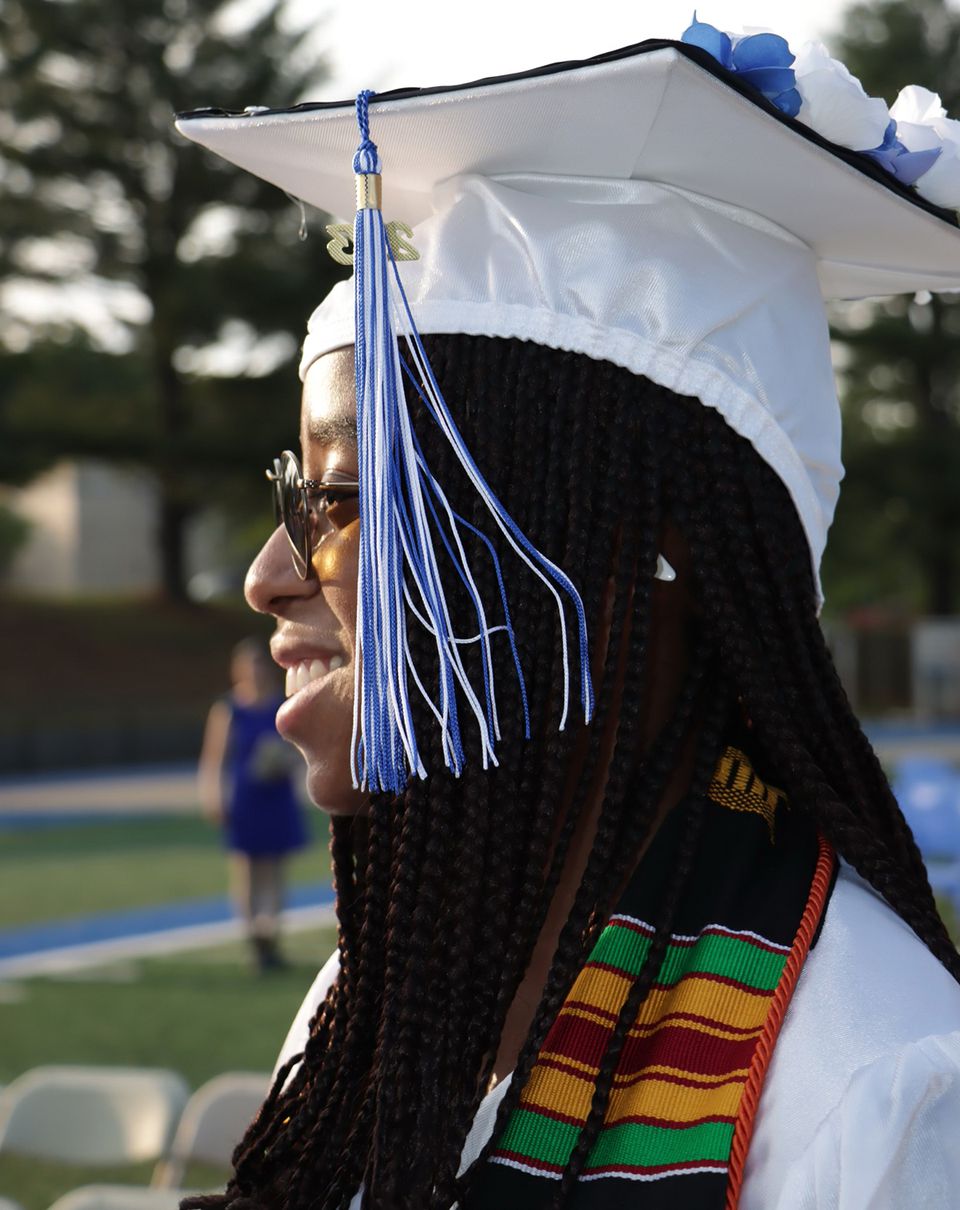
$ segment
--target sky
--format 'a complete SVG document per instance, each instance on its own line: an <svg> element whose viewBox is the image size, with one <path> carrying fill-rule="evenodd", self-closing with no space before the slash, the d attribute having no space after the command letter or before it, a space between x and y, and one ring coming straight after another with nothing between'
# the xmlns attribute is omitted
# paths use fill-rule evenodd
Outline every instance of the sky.
<svg viewBox="0 0 960 1210"><path fill-rule="evenodd" d="M461 83L486 75L515 71L558 60L582 58L652 37L678 38L691 21L694 0L659 0L655 3L570 0L551 0L550 4L521 0L409 0L405 3L383 0L289 0L288 9L297 25L314 31L319 44L329 49L332 73L322 92L331 100L351 96L361 89ZM829 42L828 34L839 26L846 4L841 0L708 0L698 10L698 18L732 33L760 27L784 35L794 50L811 38Z"/></svg>
<svg viewBox="0 0 960 1210"><path fill-rule="evenodd" d="M548 4L522 0L310 0L286 0L289 23L302 30L306 49L322 49L330 65L330 76L309 99L346 99L365 87L381 91L391 87L454 84L562 60L583 58L652 37L679 38L692 19L694 0L659 0L655 3L602 0L553 0ZM0 289L3 311L24 321L8 324L4 342L12 348L29 341L29 323L57 319L82 323L102 347L119 352L130 346L129 323L138 324L147 318L146 303L128 286L80 283L71 291L60 284L39 286L31 282L11 282ZM734 33L760 28L783 34L795 51L810 38L829 40L829 33L840 25L847 0L711 0L697 11L700 19ZM243 29L268 0L227 0L222 25ZM230 357L230 369L199 363L192 367L205 372L236 372ZM238 343L249 347L248 337Z"/></svg>

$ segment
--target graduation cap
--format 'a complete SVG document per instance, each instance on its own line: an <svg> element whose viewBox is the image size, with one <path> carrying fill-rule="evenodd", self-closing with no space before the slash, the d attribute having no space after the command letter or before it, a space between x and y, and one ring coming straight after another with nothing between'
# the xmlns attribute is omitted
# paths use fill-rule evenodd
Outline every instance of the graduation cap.
<svg viewBox="0 0 960 1210"><path fill-rule="evenodd" d="M354 264L354 278L335 287L310 319L300 375L323 353L355 343L362 516L354 775L359 785L397 790L422 769L410 714L408 679L425 694L443 730L447 765L457 772L463 765L456 687L464 694L480 730L483 762L494 761L499 730L492 685L490 604L475 599L485 684L471 688L450 624L435 547L440 541L470 587L469 563L459 536L465 531L427 467L406 411L404 378L440 425L505 539L556 597L564 648L564 725L572 692L566 612L577 635L581 707L589 720L593 705L582 602L572 582L521 533L466 449L419 338L422 333L458 333L519 338L613 362L718 410L776 471L793 499L808 540L816 579L842 476L840 426L824 299L960 288L960 234L955 213L924 196L924 179L937 177L941 200L954 148L931 125L903 128L821 49L806 53L805 75L784 40L770 33L736 39L695 20L681 42L651 40L603 55L462 85L361 94L356 100L231 113L207 108L178 116L181 133L292 195L353 223L330 225L330 254ZM408 659L407 606L436 634L441 678L430 695ZM522 673L504 591L502 607L519 678Z"/></svg>

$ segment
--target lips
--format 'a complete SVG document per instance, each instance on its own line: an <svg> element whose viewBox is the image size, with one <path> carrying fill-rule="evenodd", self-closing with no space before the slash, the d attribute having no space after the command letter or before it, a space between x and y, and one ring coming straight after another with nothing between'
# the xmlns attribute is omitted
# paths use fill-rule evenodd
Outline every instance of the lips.
<svg viewBox="0 0 960 1210"><path fill-rule="evenodd" d="M287 699L314 681L344 666L345 662L344 657L336 653L298 660L287 667L285 678L285 692Z"/></svg>
<svg viewBox="0 0 960 1210"><path fill-rule="evenodd" d="M348 691L342 678L346 677L352 687L352 676L349 659L342 647L334 644L334 637L287 633L271 643L273 659L285 670L285 701L280 705L275 719L279 735L299 745L312 737L320 725L317 711L329 708L335 699ZM330 689L335 683L339 687L334 698L330 698Z"/></svg>

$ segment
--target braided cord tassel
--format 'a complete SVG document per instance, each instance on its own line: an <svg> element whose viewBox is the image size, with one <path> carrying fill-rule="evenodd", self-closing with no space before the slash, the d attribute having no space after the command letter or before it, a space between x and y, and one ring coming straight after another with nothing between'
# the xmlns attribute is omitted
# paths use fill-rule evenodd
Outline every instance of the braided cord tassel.
<svg viewBox="0 0 960 1210"><path fill-rule="evenodd" d="M361 140L354 159L358 204L354 232L356 389L360 499L360 551L358 581L357 644L351 765L355 787L377 791L402 792L411 774L427 776L417 746L409 695L411 680L441 727L445 764L458 776L464 763L458 691L479 732L483 767L497 763L493 745L501 737L494 683L492 635L506 632L523 702L525 735L531 734L525 684L499 559L489 539L453 510L443 490L430 471L412 427L403 388L404 373L453 448L463 468L513 550L555 596L559 615L564 661L564 703L560 727L567 723L570 684L567 623L562 592L575 608L579 641L581 701L587 722L593 711L585 617L581 598L568 577L533 546L492 493L467 450L433 375L406 299L380 206L380 157L369 133L369 92L361 92L356 103ZM468 639L455 636L437 558L440 553L454 568L474 611L478 633ZM472 572L464 540L467 535L494 563L503 621L490 622ZM408 616L434 636L439 670L435 687L428 687L411 659L407 634ZM475 641L481 643L482 689L474 689L461 656L461 646ZM401 358L396 334L398 325L404 327L410 365Z"/></svg>

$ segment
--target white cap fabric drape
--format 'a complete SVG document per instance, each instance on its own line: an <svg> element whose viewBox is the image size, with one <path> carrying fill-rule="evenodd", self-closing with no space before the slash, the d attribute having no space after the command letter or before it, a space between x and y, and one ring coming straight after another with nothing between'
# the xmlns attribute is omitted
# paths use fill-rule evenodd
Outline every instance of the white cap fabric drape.
<svg viewBox="0 0 960 1210"><path fill-rule="evenodd" d="M434 213L413 229L420 260L402 265L403 284L420 333L459 333L520 338L614 363L718 410L733 429L750 441L787 486L808 538L820 602L819 565L842 479L840 415L831 364L828 327L813 251L797 237L750 211L655 182L512 174L496 178L464 175L434 187ZM352 281L338 284L311 317L301 363L301 376L321 354L354 342L354 297Z"/></svg>

